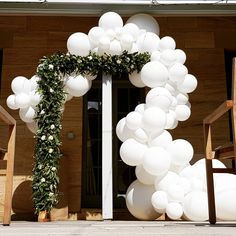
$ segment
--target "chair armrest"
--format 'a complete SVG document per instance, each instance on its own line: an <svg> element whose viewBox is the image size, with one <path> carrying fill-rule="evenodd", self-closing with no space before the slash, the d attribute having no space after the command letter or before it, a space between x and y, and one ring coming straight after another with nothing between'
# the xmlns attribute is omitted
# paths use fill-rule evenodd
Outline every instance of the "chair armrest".
<svg viewBox="0 0 236 236"><path fill-rule="evenodd" d="M209 115L205 118L204 117L203 123L206 124L211 124L223 115L229 110L233 107L233 101L231 100L227 100L223 103Z"/></svg>

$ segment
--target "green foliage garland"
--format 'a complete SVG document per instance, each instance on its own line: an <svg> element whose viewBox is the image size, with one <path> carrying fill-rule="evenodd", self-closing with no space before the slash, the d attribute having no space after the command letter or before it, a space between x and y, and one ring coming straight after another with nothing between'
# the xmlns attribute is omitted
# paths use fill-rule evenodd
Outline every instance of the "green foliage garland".
<svg viewBox="0 0 236 236"><path fill-rule="evenodd" d="M150 60L150 55L147 53L138 54L138 53L129 54L125 51L120 55L104 55L100 56L94 53L90 53L88 56L84 57L61 53L58 53L48 57L44 57L41 59L37 69L37 75L41 78L38 82L38 91L41 96L41 100L37 107L37 114L35 119L38 125L38 129L35 136L36 142L34 158L35 160L33 170L33 182L32 186L33 190L33 199L35 206L36 213L45 210L49 212L58 203L58 190L59 178L58 176L59 162L61 155L59 147L61 144L60 137L62 112L62 108L65 102L67 94L64 90L65 79L67 75L73 74L90 75L96 76L100 72L105 74L118 75L125 73L130 74L135 71L140 72L141 68Z"/></svg>

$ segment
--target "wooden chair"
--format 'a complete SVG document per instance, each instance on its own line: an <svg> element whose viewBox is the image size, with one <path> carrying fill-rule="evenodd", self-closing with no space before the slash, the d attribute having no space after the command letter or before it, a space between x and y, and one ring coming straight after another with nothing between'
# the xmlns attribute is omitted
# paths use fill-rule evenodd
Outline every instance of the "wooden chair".
<svg viewBox="0 0 236 236"><path fill-rule="evenodd" d="M0 120L1 120L9 126L9 138L8 142L7 149L0 148L0 175L6 176L5 189L4 209L3 218L3 225L10 225L11 218L12 198L13 181L14 161L15 149L16 127L16 122L14 118L2 107L0 105Z"/></svg>
<svg viewBox="0 0 236 236"><path fill-rule="evenodd" d="M233 168L213 168L212 161L214 159L225 160L229 159L235 161L236 151L236 136L235 138L236 130L236 58L233 59L232 78L232 100L227 100L224 102L215 110L203 120L204 136L204 140L206 160L206 171L207 183L208 199L209 217L209 221L212 225L216 223L216 208L215 203L214 184L213 173L236 173L236 171L233 164ZM232 143L227 144L219 147L212 151L212 142L211 127L213 123L224 115L227 111L231 111L232 121L232 129L233 139Z"/></svg>

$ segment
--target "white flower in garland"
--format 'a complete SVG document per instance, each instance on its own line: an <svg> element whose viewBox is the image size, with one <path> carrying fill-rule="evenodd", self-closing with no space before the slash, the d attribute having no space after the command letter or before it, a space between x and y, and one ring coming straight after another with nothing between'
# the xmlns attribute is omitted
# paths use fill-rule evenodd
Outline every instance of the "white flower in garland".
<svg viewBox="0 0 236 236"><path fill-rule="evenodd" d="M55 127L55 125L53 123L50 127L50 129L54 129Z"/></svg>
<svg viewBox="0 0 236 236"><path fill-rule="evenodd" d="M45 141L44 140L46 139L46 136L44 134L41 138L41 140Z"/></svg>
<svg viewBox="0 0 236 236"><path fill-rule="evenodd" d="M45 114L45 111L43 109L40 113L41 115Z"/></svg>
<svg viewBox="0 0 236 236"><path fill-rule="evenodd" d="M49 197L51 197L55 194L52 192L51 192L49 193Z"/></svg>
<svg viewBox="0 0 236 236"><path fill-rule="evenodd" d="M53 152L53 149L51 148L49 148L48 152L51 153Z"/></svg>
<svg viewBox="0 0 236 236"><path fill-rule="evenodd" d="M43 165L40 164L38 167L38 169L42 169Z"/></svg>
<svg viewBox="0 0 236 236"><path fill-rule="evenodd" d="M52 171L56 171L56 167L52 167L51 169Z"/></svg>
<svg viewBox="0 0 236 236"><path fill-rule="evenodd" d="M51 134L48 138L49 141L50 139L50 141L54 139L52 135Z"/></svg>
<svg viewBox="0 0 236 236"><path fill-rule="evenodd" d="M46 181L45 178L41 178L41 181L42 183Z"/></svg>
<svg viewBox="0 0 236 236"><path fill-rule="evenodd" d="M49 93L51 93L55 92L54 91L51 87L49 91L51 92Z"/></svg>
<svg viewBox="0 0 236 236"><path fill-rule="evenodd" d="M50 69L48 70L53 70L54 68L55 67L51 64L49 64L48 68Z"/></svg>

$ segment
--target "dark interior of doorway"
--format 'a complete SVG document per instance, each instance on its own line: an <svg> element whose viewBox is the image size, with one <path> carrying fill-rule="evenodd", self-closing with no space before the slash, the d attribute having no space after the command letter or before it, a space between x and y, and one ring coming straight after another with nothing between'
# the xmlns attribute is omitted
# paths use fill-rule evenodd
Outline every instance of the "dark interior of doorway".
<svg viewBox="0 0 236 236"><path fill-rule="evenodd" d="M102 80L100 74L97 79L93 81L92 87L88 93L84 97L83 128L83 154L82 177L82 208L95 208L102 209ZM121 159L119 154L119 150L121 143L118 139L115 132L116 128L116 125L120 119L126 116L128 112L133 111L138 104L144 102L145 96L145 89L137 88L131 84L128 78L128 75L125 74L118 77L112 77L112 102L113 107L112 111L113 121L113 195L113 202L114 208L121 209L126 208L124 196L129 185L136 179L135 174L135 168L126 165Z"/></svg>

